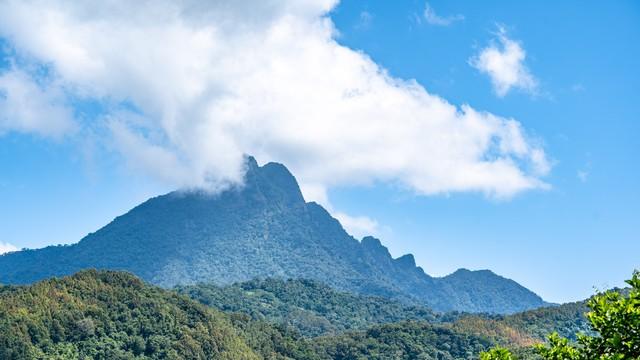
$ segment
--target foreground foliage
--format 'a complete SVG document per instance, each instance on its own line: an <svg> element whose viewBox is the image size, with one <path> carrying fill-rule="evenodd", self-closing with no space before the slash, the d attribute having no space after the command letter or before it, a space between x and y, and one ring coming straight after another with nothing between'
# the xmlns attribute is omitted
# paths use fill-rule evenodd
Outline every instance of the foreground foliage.
<svg viewBox="0 0 640 360"><path fill-rule="evenodd" d="M501 347L496 347L480 354L480 360L514 360L516 359L513 355L508 349Z"/></svg>

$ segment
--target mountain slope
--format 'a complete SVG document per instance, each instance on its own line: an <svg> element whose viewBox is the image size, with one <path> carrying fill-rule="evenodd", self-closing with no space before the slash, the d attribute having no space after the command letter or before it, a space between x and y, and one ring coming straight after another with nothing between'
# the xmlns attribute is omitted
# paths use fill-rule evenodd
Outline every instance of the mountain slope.
<svg viewBox="0 0 640 360"><path fill-rule="evenodd" d="M295 179L282 164L270 163L260 167L253 158L248 158L244 185L214 195L198 192L176 192L150 199L96 232L88 235L77 244L16 252L0 256L0 283L28 283L51 276L69 274L85 268L119 269L130 271L150 282L166 287L212 281L218 284L228 284L260 277L305 278L319 280L340 289L397 299L429 306L440 311L456 310L501 313L510 313L543 306L541 298L516 283L489 272L465 272L466 276L431 278L417 265L410 254L394 260L386 248L376 238L366 237L360 242L346 233L338 221L318 204L305 202Z"/></svg>

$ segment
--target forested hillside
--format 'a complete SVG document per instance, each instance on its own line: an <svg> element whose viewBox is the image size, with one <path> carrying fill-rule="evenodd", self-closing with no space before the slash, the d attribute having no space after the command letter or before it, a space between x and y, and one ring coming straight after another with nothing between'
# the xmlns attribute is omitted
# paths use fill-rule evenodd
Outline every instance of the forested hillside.
<svg viewBox="0 0 640 360"><path fill-rule="evenodd" d="M410 358L419 353L424 359L435 358L443 359L468 358L493 344L489 341L424 322L402 322L334 336L303 338L296 333L271 323L254 320L250 316L237 313L226 314L200 304L174 292L148 285L128 273L90 270L60 279L51 279L27 286L0 286L0 358L5 359L259 359L303 359ZM319 288L328 289L315 283Z"/></svg>
<svg viewBox="0 0 640 360"><path fill-rule="evenodd" d="M243 358L250 359L258 357L246 344L223 314L171 292L147 285L128 273L85 271L68 278L47 280L28 287L2 287L0 294L0 359L131 359L135 358L164 359L236 359Z"/></svg>
<svg viewBox="0 0 640 360"><path fill-rule="evenodd" d="M590 327L584 315L588 309L584 301L556 306L551 306L510 315L471 314L457 313L435 313L426 307L406 305L400 302L377 297L364 296L336 290L322 283L311 280L292 280L262 279L221 287L211 284L201 284L175 288L179 292L185 294L202 303L226 312L238 312L246 314L254 319L263 320L298 332L306 336L328 335L353 330L365 329L375 325L411 320L433 324L465 334L472 334L489 342L515 347L527 346L544 341L549 333L556 332L563 336L575 339L575 334L579 332L589 333Z"/></svg>
<svg viewBox="0 0 640 360"><path fill-rule="evenodd" d="M336 290L322 283L312 280L282 280L269 278L261 280L254 280L222 287L211 284L202 284L177 287L177 291L205 304L226 312L237 312L244 313L258 320L265 320L294 330L306 336L314 336L335 334L349 330L364 329L373 325L408 320L420 320L435 323L441 316L422 306L413 306L380 297L364 296Z"/></svg>
<svg viewBox="0 0 640 360"><path fill-rule="evenodd" d="M314 343L315 347L325 358L336 359L375 359L379 360L394 359L441 359L445 360L454 359L477 359L479 353L485 350L493 344L491 341L471 334L460 333L444 327L436 326L423 322L400 322L402 323L389 324L376 326L364 331L346 333L340 336L319 339Z"/></svg>
<svg viewBox="0 0 640 360"><path fill-rule="evenodd" d="M573 317L578 309L573 304L508 316L438 315L425 308L412 306L384 299L340 292L315 281L299 280L257 280L221 288L210 285L180 287L176 292L149 285L129 273L90 270L81 272L69 277L47 280L28 286L0 286L0 359L248 359L474 359L482 351L499 344L518 349L531 343L494 334L488 328L517 329L529 339L540 341L536 334L544 329L557 330L579 320ZM186 294L211 306L201 305L181 294ZM471 326L476 318L481 326Z"/></svg>
<svg viewBox="0 0 640 360"><path fill-rule="evenodd" d="M557 306L552 306L505 316L466 314L447 325L459 332L477 335L506 346L517 347L528 346L545 341L550 333L556 332L565 337L575 341L577 333L591 334L592 330L584 314L588 311L585 300L580 302L570 303Z"/></svg>

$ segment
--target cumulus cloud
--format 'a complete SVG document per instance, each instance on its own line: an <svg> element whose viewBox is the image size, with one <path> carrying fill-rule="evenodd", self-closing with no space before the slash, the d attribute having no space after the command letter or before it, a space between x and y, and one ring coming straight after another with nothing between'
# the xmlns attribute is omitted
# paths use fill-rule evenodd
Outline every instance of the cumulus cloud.
<svg viewBox="0 0 640 360"><path fill-rule="evenodd" d="M547 187L542 178L550 170L544 151L515 119L502 117L464 105L457 106L430 92L415 81L395 78L366 55L335 42L336 29L327 14L336 5L334 0L252 1L239 3L219 1L114 1L92 3L30 0L0 2L0 35L9 41L15 53L36 63L47 64L57 82L64 85L65 93L104 102L130 104L93 120L107 125L110 141L131 166L179 186L217 187L243 179L243 154L252 154L262 161L278 161L287 165L298 177L310 199L326 197L326 189L332 186L365 184L378 181L395 183L418 194L436 194L465 191L481 192L494 197L509 197L522 191Z"/></svg>
<svg viewBox="0 0 640 360"><path fill-rule="evenodd" d="M431 7L429 3L427 2L424 10L423 15L428 24L432 25L441 26L448 26L455 22L464 20L464 16L459 14L445 17L440 16L436 14L435 10Z"/></svg>
<svg viewBox="0 0 640 360"><path fill-rule="evenodd" d="M504 97L511 89L516 88L534 94L536 93L538 86L538 81L531 73L525 64L526 52L519 42L513 40L508 37L506 31L503 27L499 27L497 35L497 41L494 40L490 45L485 48L481 49L480 53L470 59L469 64L481 72L489 76L491 80L494 90L499 97Z"/></svg>
<svg viewBox="0 0 640 360"><path fill-rule="evenodd" d="M9 252L18 251L19 249L15 246L9 243L0 242L0 254L3 254Z"/></svg>
<svg viewBox="0 0 640 360"><path fill-rule="evenodd" d="M58 138L75 129L72 110L66 105L64 96L58 86L47 84L38 84L33 78L23 71L15 69L10 69L0 73L0 134L9 131L15 131L27 133L34 133L47 137Z"/></svg>

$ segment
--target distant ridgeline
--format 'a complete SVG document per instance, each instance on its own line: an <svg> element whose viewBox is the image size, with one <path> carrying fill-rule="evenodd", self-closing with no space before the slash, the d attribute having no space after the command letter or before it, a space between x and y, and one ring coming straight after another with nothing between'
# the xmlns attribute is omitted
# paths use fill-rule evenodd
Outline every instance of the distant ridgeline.
<svg viewBox="0 0 640 360"><path fill-rule="evenodd" d="M272 163L259 167L255 160L249 156L244 184L215 195L198 192L174 192L148 200L76 244L15 252L0 256L0 283L25 284L53 276L66 275L88 268L127 270L147 281L165 287L211 282L222 285L268 277L313 279L326 283L336 288L362 294L381 296L402 301L408 304L425 305L437 311L456 311L498 313L512 313L547 305L540 297L515 282L488 271L459 270L447 277L435 278L424 273L410 254L393 259L386 248L376 238L366 237L360 241L347 234L338 221L317 203L304 201L295 178L282 164Z"/></svg>

